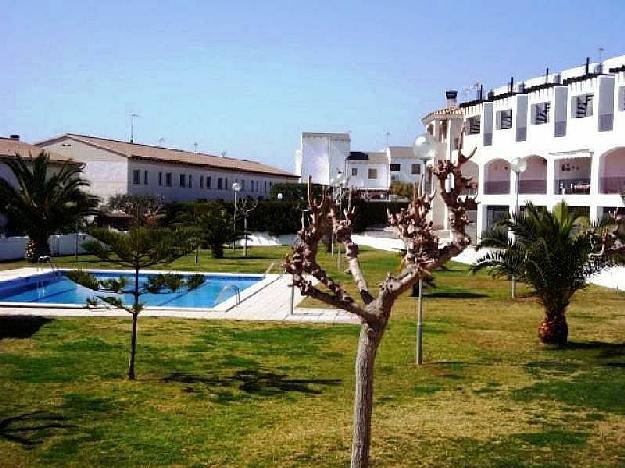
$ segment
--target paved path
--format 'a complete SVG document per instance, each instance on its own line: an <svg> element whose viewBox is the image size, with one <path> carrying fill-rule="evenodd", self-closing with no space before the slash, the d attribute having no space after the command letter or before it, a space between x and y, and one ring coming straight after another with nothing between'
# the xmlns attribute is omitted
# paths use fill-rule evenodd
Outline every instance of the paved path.
<svg viewBox="0 0 625 468"><path fill-rule="evenodd" d="M246 298L239 304L227 310L161 309L145 308L141 316L225 320L270 321L318 323L339 323L356 324L360 323L357 317L344 311L335 309L302 308L296 306L302 302L303 298L297 289L294 291L293 302L295 306L291 314L291 298L290 277L283 275L271 275L267 285ZM79 306L69 308L59 307L30 307L0 306L0 315L25 315L77 317L81 316L98 317L129 317L128 312L112 309L102 309L88 310ZM19 268L21 269L0 271L0 281L42 272L36 268Z"/></svg>

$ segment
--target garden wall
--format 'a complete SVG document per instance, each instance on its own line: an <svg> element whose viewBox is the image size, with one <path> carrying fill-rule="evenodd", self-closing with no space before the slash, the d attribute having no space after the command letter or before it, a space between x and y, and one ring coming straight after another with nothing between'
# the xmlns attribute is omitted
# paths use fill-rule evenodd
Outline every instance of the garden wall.
<svg viewBox="0 0 625 468"><path fill-rule="evenodd" d="M26 245L28 241L27 236L16 236L12 237L0 238L0 261L5 260L12 260L23 259ZM76 234L67 234L63 235L56 235L50 236L49 241L51 252L53 256L64 255L72 255L75 251ZM82 243L93 239L85 234L78 234L78 253L84 253L82 247Z"/></svg>

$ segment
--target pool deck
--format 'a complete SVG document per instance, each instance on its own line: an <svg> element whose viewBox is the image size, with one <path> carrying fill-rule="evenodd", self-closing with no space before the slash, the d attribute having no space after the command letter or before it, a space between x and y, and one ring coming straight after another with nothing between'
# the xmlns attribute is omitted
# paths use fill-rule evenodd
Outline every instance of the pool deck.
<svg viewBox="0 0 625 468"><path fill-rule="evenodd" d="M246 297L244 293L242 302L225 310L165 309L145 308L140 315L144 317L165 317L191 319L294 322L338 324L359 324L360 320L355 316L344 311L336 309L296 307L304 298L296 288L293 295L293 314L290 307L291 297L290 278L286 275L268 275L264 282L264 286ZM60 307L30 307L26 306L0 306L0 315L25 315L59 317L129 317L128 312L112 309L87 309L79 307L66 308ZM28 267L17 269L0 271L0 281L42 273L41 269Z"/></svg>

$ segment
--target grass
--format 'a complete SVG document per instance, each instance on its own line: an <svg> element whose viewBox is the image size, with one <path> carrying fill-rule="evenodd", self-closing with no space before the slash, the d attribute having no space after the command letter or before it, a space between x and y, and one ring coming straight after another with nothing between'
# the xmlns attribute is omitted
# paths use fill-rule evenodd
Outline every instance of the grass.
<svg viewBox="0 0 625 468"><path fill-rule="evenodd" d="M291 325L144 318L139 321L138 382L125 381L129 320L94 318L70 319L0 319L0 455L0 466L182 465L193 466L346 466L349 461L354 358L358 326ZM425 306L425 366L414 366L415 300L406 295L399 300L377 358L372 460L376 466L623 466L625 462L625 297L593 285L577 294L569 312L571 346L561 350L540 346L535 335L542 311L528 295L512 302L508 297L508 284L481 275L471 276L463 266L454 264L437 275L437 289L428 291ZM252 249L253 259L244 261L231 257L218 261L203 258L198 269L213 271L261 271L284 255L285 248ZM363 249L362 257L371 285L398 267L398 256ZM175 268L194 269L191 256L176 263ZM73 258L59 263L70 266ZM326 268L332 259L324 257ZM81 265L92 266L85 258Z"/></svg>

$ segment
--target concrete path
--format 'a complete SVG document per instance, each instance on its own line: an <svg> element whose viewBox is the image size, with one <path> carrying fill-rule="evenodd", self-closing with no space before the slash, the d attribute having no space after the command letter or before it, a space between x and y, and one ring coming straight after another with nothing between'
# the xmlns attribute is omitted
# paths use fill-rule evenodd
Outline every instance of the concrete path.
<svg viewBox="0 0 625 468"><path fill-rule="evenodd" d="M293 310L291 310L291 298L290 277L283 275L269 275L263 282L263 286L247 296L243 293L243 299L240 304L234 305L226 310L146 308L140 316L223 320L272 321L316 323L323 323L360 324L359 318L342 310L297 307L304 299L296 288L293 292ZM67 317L129 317L128 312L112 309L93 309L89 310L77 305L70 307L56 306L52 307L40 306L35 307L8 305L0 305L0 315L27 315ZM0 271L0 281L39 273L43 271L36 268L20 268L20 269Z"/></svg>

